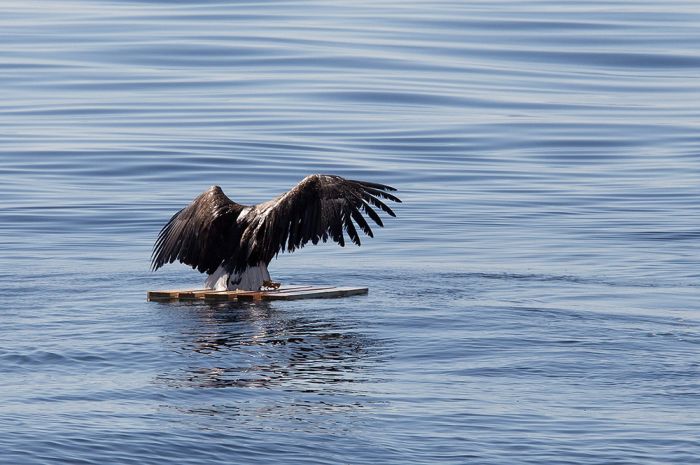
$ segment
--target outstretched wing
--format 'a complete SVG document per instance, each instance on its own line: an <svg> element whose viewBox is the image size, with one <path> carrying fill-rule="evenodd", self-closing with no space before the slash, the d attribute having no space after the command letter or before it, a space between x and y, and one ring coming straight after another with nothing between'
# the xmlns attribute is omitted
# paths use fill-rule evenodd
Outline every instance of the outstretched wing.
<svg viewBox="0 0 700 465"><path fill-rule="evenodd" d="M396 214L383 202L387 199L396 202L402 202L389 192L397 190L389 186L368 182L343 179L339 176L325 175L312 175L307 177L287 193L269 202L257 205L252 213L253 218L247 217L248 226L243 235L240 245L247 248L247 264L254 264L260 261L268 262L281 251L292 251L302 247L310 241L315 245L320 241L326 242L329 238L341 245L345 245L345 232L353 243L360 245L360 235L357 229L361 229L366 235L373 237L373 232L363 213L379 226L383 226L382 220L373 207L393 216Z"/></svg>
<svg viewBox="0 0 700 465"><path fill-rule="evenodd" d="M245 207L230 200L218 186L214 186L199 196L188 206L176 213L162 229L155 243L152 255L152 269L156 270L165 264L178 260L202 272L213 273L223 261L229 258L240 241L241 229L236 221L240 213Z"/></svg>

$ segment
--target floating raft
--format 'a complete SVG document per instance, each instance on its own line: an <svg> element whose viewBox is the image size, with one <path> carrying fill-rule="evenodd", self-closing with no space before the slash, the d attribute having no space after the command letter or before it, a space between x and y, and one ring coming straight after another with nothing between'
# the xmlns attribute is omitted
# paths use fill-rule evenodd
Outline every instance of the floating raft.
<svg viewBox="0 0 700 465"><path fill-rule="evenodd" d="M172 301L176 300L183 301L194 300L217 301L250 301L273 300L290 300L320 298L332 298L368 294L368 288L356 287L326 287L297 285L299 286L284 286L274 290L254 291L218 291L210 289L180 290L164 290L148 291L147 297L148 301Z"/></svg>

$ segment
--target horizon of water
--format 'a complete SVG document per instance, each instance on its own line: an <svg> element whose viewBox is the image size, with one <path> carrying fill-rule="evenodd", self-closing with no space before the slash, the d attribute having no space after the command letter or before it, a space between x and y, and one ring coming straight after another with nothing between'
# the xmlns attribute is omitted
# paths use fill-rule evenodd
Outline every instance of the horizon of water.
<svg viewBox="0 0 700 465"><path fill-rule="evenodd" d="M413 463L694 464L699 454L700 321L698 247L700 240L700 86L700 11L694 2L610 1L568 5L550 1L429 2L199 1L5 0L0 7L0 293L3 323L0 334L0 463L15 464ZM310 173L327 173L393 185L403 202L361 247L327 244L280 256L269 265L272 278L287 284L368 285L369 295L340 299L236 304L145 302L146 290L200 286L204 276L178 263L151 274L148 263L154 238L171 215L213 184L235 201L251 205L282 194Z"/></svg>

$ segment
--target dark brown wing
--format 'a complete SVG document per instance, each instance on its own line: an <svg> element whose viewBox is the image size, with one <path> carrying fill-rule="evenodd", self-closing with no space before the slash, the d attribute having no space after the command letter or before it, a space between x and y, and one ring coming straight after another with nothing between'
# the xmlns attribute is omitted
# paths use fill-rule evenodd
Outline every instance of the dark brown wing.
<svg viewBox="0 0 700 465"><path fill-rule="evenodd" d="M304 179L290 191L274 200L254 207L255 216L249 220L241 241L241 249L247 248L247 263L251 265L261 261L268 263L278 253L285 250L290 252L302 247L310 241L314 244L331 239L344 247L346 233L351 241L357 245L361 243L357 227L372 238L373 232L363 213L379 226L384 226L381 218L373 208L377 208L394 217L394 212L383 202L387 199L396 202L401 202L397 197L389 193L396 189L385 185L361 181L348 180L338 176L326 175L311 175Z"/></svg>
<svg viewBox="0 0 700 465"><path fill-rule="evenodd" d="M218 186L214 186L199 196L188 206L176 213L162 229L155 243L152 255L152 269L156 270L166 264L177 260L201 271L212 274L225 260L229 259L240 242L241 228L236 221L240 213L245 207L230 200Z"/></svg>

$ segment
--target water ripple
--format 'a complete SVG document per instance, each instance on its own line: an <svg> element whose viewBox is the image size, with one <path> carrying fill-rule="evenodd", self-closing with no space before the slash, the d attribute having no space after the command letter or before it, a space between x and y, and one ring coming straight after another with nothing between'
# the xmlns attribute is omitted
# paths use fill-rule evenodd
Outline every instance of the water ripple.
<svg viewBox="0 0 700 465"><path fill-rule="evenodd" d="M5 91L0 108L0 295L3 311L0 351L2 406L0 445L6 463L311 463L692 463L698 455L698 274L700 154L698 123L699 13L694 1L563 4L550 1L405 2L396 0L341 2L141 0L5 0L0 17L0 84ZM327 172L396 185L403 200L396 218L360 249L327 245L282 255L270 266L274 277L286 283L366 285L370 295L345 299L258 304L146 303L145 289L201 285L201 276L183 265L149 273L149 251L159 228L176 211L209 186L217 183L238 203L258 203L280 194L311 172Z"/></svg>

